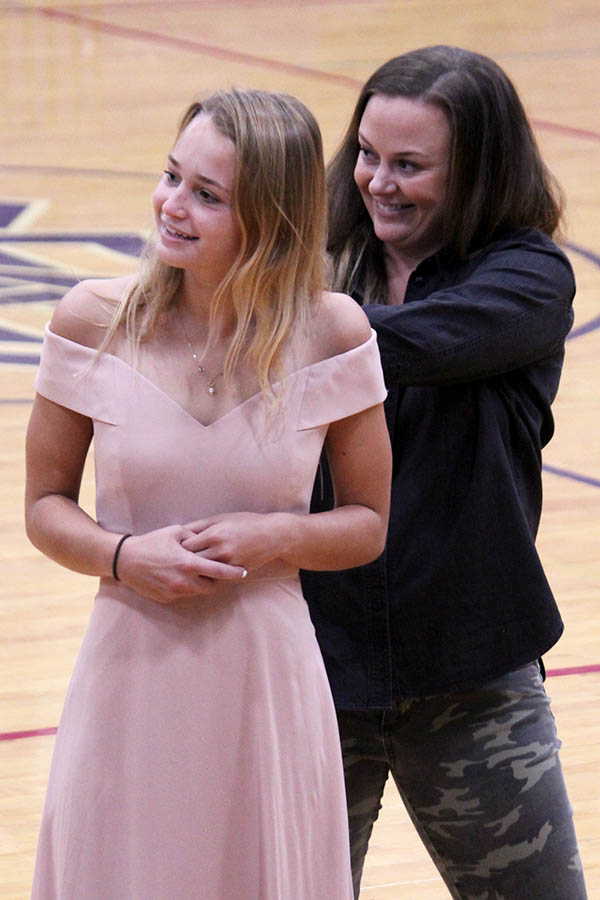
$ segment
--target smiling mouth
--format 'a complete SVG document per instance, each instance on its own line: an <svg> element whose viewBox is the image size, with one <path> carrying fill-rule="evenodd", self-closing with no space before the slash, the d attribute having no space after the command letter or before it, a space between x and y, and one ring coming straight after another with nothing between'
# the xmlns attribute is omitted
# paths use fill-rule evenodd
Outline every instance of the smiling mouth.
<svg viewBox="0 0 600 900"><path fill-rule="evenodd" d="M184 233L170 227L163 223L163 227L165 231L168 235L172 237L189 241L194 241L199 239L194 236Z"/></svg>
<svg viewBox="0 0 600 900"><path fill-rule="evenodd" d="M377 210L384 214L392 214L409 210L414 208L414 204L404 204L396 203L398 204L383 203L380 201L375 200L374 203Z"/></svg>

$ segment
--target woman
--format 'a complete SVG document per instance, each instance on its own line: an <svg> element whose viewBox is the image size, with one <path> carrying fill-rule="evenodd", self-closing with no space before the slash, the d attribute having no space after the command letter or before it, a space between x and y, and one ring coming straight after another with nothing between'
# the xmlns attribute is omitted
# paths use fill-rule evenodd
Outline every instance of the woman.
<svg viewBox="0 0 600 900"><path fill-rule="evenodd" d="M328 569L364 563L380 554L385 541L391 456L382 405L385 390L375 341L363 312L345 295L324 293L324 171L319 130L307 109L294 98L253 91L221 92L187 109L154 199L156 230L144 271L130 278L82 283L60 301L47 331L28 436L27 527L32 543L64 566L101 578L95 605L73 675L60 725L42 824L33 892L34 900L225 900L349 900L352 893L341 759L333 703L298 575L299 566ZM324 440L331 462L337 502L333 511L309 515L311 488ZM97 523L78 506L79 481L93 434L95 447Z"/></svg>
<svg viewBox="0 0 600 900"><path fill-rule="evenodd" d="M410 52L384 63L365 84L344 139L329 168L330 216L329 246L335 266L335 287L355 295L376 330L389 394L386 409L394 456L390 525L385 555L365 568L331 575L307 573L302 580L336 700L345 761L355 893L358 897L363 861L387 777L391 771L411 817L454 898L581 900L586 892L558 756L559 747L538 660L559 638L563 626L534 545L541 509L541 450L554 432L550 407L558 388L565 338L572 324L573 273L565 256L551 240L561 220L561 195L542 161L520 101L509 79L493 61L473 52L438 45ZM312 509L328 508L327 480L319 479Z"/></svg>

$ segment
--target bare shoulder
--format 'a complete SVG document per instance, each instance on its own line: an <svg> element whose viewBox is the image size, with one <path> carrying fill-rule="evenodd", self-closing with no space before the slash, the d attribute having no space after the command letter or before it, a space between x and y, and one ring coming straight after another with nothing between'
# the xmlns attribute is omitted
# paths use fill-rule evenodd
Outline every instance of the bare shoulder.
<svg viewBox="0 0 600 900"><path fill-rule="evenodd" d="M68 291L55 308L50 324L50 331L77 343L96 348L100 346L120 301L135 283L135 276L125 276L111 279L92 279L81 281Z"/></svg>
<svg viewBox="0 0 600 900"><path fill-rule="evenodd" d="M321 302L318 304L313 323L312 335L317 345L316 351L321 358L331 357L345 352L363 344L370 338L371 332L370 324L364 312L357 302L346 294L330 292L324 292Z"/></svg>

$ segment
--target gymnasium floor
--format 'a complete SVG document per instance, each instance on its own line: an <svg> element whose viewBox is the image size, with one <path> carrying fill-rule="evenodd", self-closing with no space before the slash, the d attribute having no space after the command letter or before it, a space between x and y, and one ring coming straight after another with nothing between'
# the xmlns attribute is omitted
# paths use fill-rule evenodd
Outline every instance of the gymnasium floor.
<svg viewBox="0 0 600 900"><path fill-rule="evenodd" d="M23 445L43 327L57 299L79 278L129 272L151 220L149 199L182 109L195 96L220 86L252 86L295 93L312 108L321 124L328 156L339 140L362 82L381 62L408 49L434 43L458 44L493 56L513 77L532 119L546 159L566 190L569 211L568 252L577 273L576 323L570 338L561 390L555 406L557 433L545 453L545 506L538 546L567 624L564 637L547 657L548 685L564 746L563 763L574 808L591 900L600 897L600 722L600 396L600 7L596 0L488 0L397 0L393 3L367 0L149 0L103 3L69 1L54 7L33 1L22 3L0 2L0 83L2 87L2 149L0 163L0 900L28 898L38 826L54 737L71 668L90 611L94 581L60 569L28 545L22 524ZM363 900L443 900L449 896L416 837L393 788L389 789L372 841L364 878ZM90 479L86 478L83 499L93 509Z"/></svg>

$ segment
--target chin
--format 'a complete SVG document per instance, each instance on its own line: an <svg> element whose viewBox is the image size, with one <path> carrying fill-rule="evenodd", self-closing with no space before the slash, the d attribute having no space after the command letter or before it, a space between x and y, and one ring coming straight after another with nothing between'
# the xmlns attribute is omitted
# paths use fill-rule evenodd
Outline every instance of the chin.
<svg viewBox="0 0 600 900"><path fill-rule="evenodd" d="M179 268L186 268L181 262L173 258L173 254L165 250L165 248L158 241L154 248L154 255L158 261L173 268L181 269Z"/></svg>
<svg viewBox="0 0 600 900"><path fill-rule="evenodd" d="M406 234L395 226L388 224L378 223L374 228L375 233L379 240L385 243L396 244L402 244L407 238Z"/></svg>

